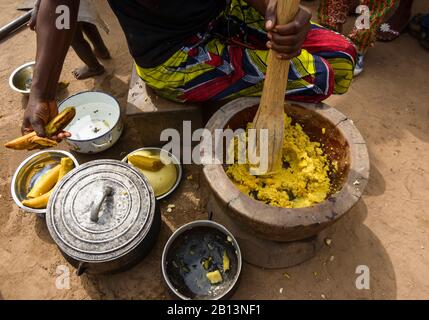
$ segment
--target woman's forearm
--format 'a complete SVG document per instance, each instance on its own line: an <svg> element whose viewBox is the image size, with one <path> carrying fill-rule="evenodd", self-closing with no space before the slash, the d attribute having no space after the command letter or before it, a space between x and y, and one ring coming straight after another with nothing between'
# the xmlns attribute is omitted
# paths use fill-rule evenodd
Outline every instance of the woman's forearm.
<svg viewBox="0 0 429 320"><path fill-rule="evenodd" d="M56 88L67 52L70 46L74 34L77 21L77 15L79 7L79 0L42 0L38 9L36 33L37 31L37 42L36 65L33 80L30 98L42 101L49 101L55 99ZM57 12L58 6L65 6L66 11ZM60 22L64 22L63 18L69 21L69 25ZM65 26L70 28L63 28Z"/></svg>

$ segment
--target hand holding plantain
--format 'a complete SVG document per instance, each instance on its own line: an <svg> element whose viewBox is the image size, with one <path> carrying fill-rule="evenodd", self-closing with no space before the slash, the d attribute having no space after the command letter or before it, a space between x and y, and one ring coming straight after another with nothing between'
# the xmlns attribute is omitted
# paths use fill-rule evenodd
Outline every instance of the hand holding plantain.
<svg viewBox="0 0 429 320"><path fill-rule="evenodd" d="M5 147L8 148L18 150L30 150L46 148L58 145L56 141L51 139L62 138L70 135L64 135L60 137L56 137L55 135L62 132L63 129L71 122L75 115L76 111L74 107L69 107L57 115L44 127L42 132L46 135L46 137L42 137L37 134L41 129L39 128L32 132L28 133L23 136L13 140L5 144ZM44 113L46 117L47 113Z"/></svg>

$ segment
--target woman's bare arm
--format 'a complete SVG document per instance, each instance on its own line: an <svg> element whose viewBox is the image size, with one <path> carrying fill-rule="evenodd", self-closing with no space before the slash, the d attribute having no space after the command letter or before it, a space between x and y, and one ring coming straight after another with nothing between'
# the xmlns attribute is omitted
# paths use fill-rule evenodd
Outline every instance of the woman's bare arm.
<svg viewBox="0 0 429 320"><path fill-rule="evenodd" d="M80 0L41 0L38 10L37 17L37 44L36 63L29 101L24 116L22 131L26 133L33 130L40 136L44 136L44 125L58 113L55 98L57 85L66 55L71 43L75 30ZM69 13L69 17L65 17L70 21L69 28L62 28L58 21L61 20L60 14L56 12L59 6L66 6L65 14Z"/></svg>

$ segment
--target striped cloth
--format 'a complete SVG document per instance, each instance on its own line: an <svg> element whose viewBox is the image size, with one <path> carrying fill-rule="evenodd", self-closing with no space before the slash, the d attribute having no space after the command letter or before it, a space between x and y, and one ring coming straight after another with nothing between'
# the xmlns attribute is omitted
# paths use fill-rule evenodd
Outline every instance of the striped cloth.
<svg viewBox="0 0 429 320"><path fill-rule="evenodd" d="M376 38L376 33L380 25L386 20L387 16L391 11L398 4L399 0L360 0L358 4L368 6L370 17L370 24L369 29L359 29L355 26L350 33L349 37L357 47L359 52L363 54L372 46L374 45ZM354 0L320 0L320 4L318 12L319 20L322 25L332 30L339 31L339 27L343 25L346 22L349 12L356 12L354 6L357 2Z"/></svg>
<svg viewBox="0 0 429 320"><path fill-rule="evenodd" d="M137 65L137 72L142 79L161 96L174 101L187 102L215 101L246 96L260 96L267 67L268 52L266 47L267 37L264 27L264 18L243 0L233 0L224 13L209 26L208 31L196 35L163 64L153 68L143 68ZM287 93L288 99L309 102L319 102L329 97L332 93L343 94L348 90L353 77L356 49L350 41L341 35L315 24L312 24L300 55L291 61Z"/></svg>

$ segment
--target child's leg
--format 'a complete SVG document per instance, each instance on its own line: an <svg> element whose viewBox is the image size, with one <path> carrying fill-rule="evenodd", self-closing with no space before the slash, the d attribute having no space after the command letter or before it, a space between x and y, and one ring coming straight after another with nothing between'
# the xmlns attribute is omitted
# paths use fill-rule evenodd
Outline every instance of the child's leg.
<svg viewBox="0 0 429 320"><path fill-rule="evenodd" d="M94 52L96 56L102 59L106 60L111 58L110 54L102 38L96 25L90 23L84 22L82 22L82 30L88 39L92 44L94 48Z"/></svg>
<svg viewBox="0 0 429 320"><path fill-rule="evenodd" d="M78 23L77 29L71 44L74 50L79 57L86 65L82 67L78 68L73 71L74 76L79 80L88 78L94 76L100 75L105 72L104 68L99 62L94 54L90 45L84 37L81 26L81 23Z"/></svg>

